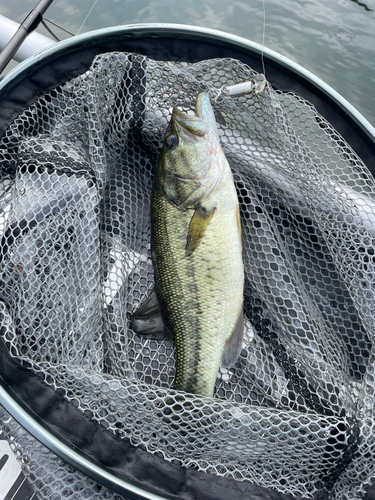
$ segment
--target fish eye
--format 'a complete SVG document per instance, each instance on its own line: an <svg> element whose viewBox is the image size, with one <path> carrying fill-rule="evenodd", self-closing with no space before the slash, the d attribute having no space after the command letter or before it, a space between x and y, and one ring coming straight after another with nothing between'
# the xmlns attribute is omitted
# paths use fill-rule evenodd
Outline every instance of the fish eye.
<svg viewBox="0 0 375 500"><path fill-rule="evenodd" d="M174 134L170 134L165 137L164 143L166 148L171 151L175 149L177 147L178 143L178 136Z"/></svg>

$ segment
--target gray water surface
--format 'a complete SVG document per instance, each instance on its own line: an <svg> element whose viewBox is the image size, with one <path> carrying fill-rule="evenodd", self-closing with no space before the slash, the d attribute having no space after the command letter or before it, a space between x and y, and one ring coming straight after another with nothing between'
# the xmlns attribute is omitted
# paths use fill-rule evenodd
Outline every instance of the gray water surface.
<svg viewBox="0 0 375 500"><path fill-rule="evenodd" d="M261 44L263 40L263 8L265 11L265 28L264 45L298 63L319 77L349 101L371 124L375 125L375 0L281 0L246 0L55 0L46 13L47 18L74 34L122 24L145 23L178 23L213 28L241 36ZM36 4L38 0L0 0L0 13L20 23ZM70 36L57 28L53 28L58 37L62 39ZM42 26L38 31L48 34ZM85 19L92 7L90 15Z"/></svg>

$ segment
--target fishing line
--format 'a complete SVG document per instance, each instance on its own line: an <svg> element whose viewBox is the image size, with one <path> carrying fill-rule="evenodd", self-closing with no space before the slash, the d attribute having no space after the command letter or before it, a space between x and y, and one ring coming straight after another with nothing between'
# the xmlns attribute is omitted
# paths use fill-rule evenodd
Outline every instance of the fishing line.
<svg viewBox="0 0 375 500"><path fill-rule="evenodd" d="M41 21L41 23L44 27L57 42L61 41L60 40L49 27L43 18Z"/></svg>
<svg viewBox="0 0 375 500"><path fill-rule="evenodd" d="M262 47L262 51L261 56L263 71L264 77L265 75L264 54L265 39L266 23L266 17L265 4L265 0L262 0L263 6L263 28Z"/></svg>
<svg viewBox="0 0 375 500"><path fill-rule="evenodd" d="M74 36L75 35L61 26L48 19L45 17L43 17L43 20L53 25L63 31L72 36Z"/></svg>
<svg viewBox="0 0 375 500"><path fill-rule="evenodd" d="M219 102L219 98L225 95L230 96L237 96L235 97L246 95L252 92L254 93L258 93L263 91L266 84L265 72L264 55L265 40L266 22L265 0L262 0L263 6L263 28L262 41L261 58L263 71L263 75L259 75L253 79L248 81L243 82L238 84L227 86L223 85L220 89L214 89L211 93L211 97L213 98L213 102L217 103Z"/></svg>
<svg viewBox="0 0 375 500"><path fill-rule="evenodd" d="M83 27L85 23L90 15L96 4L98 0L95 0L94 3L91 8L83 22L78 31L76 35L78 35Z"/></svg>

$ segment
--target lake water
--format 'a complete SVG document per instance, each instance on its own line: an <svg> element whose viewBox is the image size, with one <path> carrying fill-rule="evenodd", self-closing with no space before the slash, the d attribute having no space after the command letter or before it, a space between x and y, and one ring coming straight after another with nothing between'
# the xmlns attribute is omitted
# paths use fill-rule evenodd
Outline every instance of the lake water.
<svg viewBox="0 0 375 500"><path fill-rule="evenodd" d="M375 0L308 0L302 1L290 0L254 0L182 0L56 0L45 14L47 18L74 34L114 25L153 22L181 23L212 28L235 34L259 43L263 42L263 8L265 12L265 46L276 51L305 67L332 87L350 102L371 124L375 125ZM22 0L16 1L0 0L0 13L20 23L36 4L37 0ZM55 27L54 32L62 39L70 36ZM39 28L40 33L47 34L44 28Z"/></svg>

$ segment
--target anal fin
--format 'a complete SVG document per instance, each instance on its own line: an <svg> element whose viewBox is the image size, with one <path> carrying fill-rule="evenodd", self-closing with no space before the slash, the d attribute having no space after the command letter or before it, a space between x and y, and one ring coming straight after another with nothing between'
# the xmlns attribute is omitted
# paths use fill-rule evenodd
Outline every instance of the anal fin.
<svg viewBox="0 0 375 500"><path fill-rule="evenodd" d="M243 339L244 333L244 318L243 309L241 306L241 312L234 328L231 335L226 342L224 348L222 357L222 361L221 368L227 368L232 367L237 361L241 352L242 348Z"/></svg>
<svg viewBox="0 0 375 500"><path fill-rule="evenodd" d="M144 303L132 315L130 328L137 334L147 338L157 339L174 338L173 334L166 326L163 319L160 306L155 289L154 288Z"/></svg>

